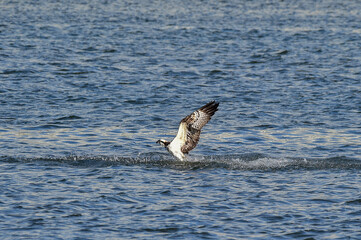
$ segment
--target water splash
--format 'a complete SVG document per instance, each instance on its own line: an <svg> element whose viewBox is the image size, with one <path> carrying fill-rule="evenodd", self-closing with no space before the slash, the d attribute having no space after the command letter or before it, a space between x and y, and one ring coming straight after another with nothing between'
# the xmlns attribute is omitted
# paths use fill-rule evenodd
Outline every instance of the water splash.
<svg viewBox="0 0 361 240"><path fill-rule="evenodd" d="M344 157L320 158L313 158L273 157L258 153L246 154L223 155L205 156L190 156L187 161L179 161L172 158L167 154L155 152L152 153L140 154L135 157L107 156L75 156L30 158L18 158L6 156L0 157L0 161L11 162L41 162L45 164L67 165L74 167L97 167L119 166L123 165L130 166L144 166L182 170L215 169L242 170L246 171L259 170L263 171L288 170L313 170L336 169L351 169L361 170L361 160Z"/></svg>

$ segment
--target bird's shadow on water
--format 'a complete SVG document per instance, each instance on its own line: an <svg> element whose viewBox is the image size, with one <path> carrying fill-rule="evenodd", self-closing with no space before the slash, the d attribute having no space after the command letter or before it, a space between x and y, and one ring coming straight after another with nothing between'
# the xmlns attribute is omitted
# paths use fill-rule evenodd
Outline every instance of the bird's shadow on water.
<svg viewBox="0 0 361 240"><path fill-rule="evenodd" d="M186 161L180 161L175 159L166 153L154 152L149 153L142 153L135 157L107 156L93 156L87 155L79 156L75 155L60 157L19 158L13 157L1 156L0 161L7 162L16 162L39 163L47 165L58 165L85 168L99 168L113 166L142 166L168 169L185 170L216 169L241 170L246 171L259 170L263 171L302 170L343 169L361 169L361 161L357 159L353 159L345 157L321 158L308 158L286 157L275 157L260 153L233 154L231 155L211 155L207 156L199 155L189 155Z"/></svg>

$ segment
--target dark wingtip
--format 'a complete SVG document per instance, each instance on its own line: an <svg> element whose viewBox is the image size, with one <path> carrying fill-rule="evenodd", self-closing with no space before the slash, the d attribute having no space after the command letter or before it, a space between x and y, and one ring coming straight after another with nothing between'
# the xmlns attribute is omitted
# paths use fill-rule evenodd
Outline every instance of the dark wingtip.
<svg viewBox="0 0 361 240"><path fill-rule="evenodd" d="M211 107L218 107L219 104L220 103L214 100L210 102L209 102L205 105L202 107L200 108L203 109Z"/></svg>
<svg viewBox="0 0 361 240"><path fill-rule="evenodd" d="M217 110L218 110L219 102L217 102L214 100L213 100L202 107L201 110L211 115L212 117Z"/></svg>
<svg viewBox="0 0 361 240"><path fill-rule="evenodd" d="M221 102L213 101L214 102L214 106L217 108L218 108L218 107L220 103ZM217 110L218 110L219 109L217 109Z"/></svg>

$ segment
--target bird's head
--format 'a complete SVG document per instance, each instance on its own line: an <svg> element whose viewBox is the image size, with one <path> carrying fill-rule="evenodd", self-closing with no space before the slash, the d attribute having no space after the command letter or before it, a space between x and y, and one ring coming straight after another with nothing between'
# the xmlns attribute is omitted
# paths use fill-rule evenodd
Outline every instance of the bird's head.
<svg viewBox="0 0 361 240"><path fill-rule="evenodd" d="M171 143L163 139L159 139L156 143L160 144L161 146L166 147Z"/></svg>

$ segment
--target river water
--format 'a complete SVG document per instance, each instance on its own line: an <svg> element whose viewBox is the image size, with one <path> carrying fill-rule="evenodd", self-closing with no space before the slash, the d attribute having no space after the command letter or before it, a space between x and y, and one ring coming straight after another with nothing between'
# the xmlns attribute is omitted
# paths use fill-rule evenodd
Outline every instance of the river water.
<svg viewBox="0 0 361 240"><path fill-rule="evenodd" d="M26 1L4 0L0 5L0 239L348 239L360 239L361 205L361 3L357 1L204 1L94 1ZM181 119L212 99L220 102L219 110L204 128L198 146L190 154L187 162L177 161L155 142L160 138L171 140L175 135Z"/></svg>

